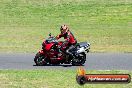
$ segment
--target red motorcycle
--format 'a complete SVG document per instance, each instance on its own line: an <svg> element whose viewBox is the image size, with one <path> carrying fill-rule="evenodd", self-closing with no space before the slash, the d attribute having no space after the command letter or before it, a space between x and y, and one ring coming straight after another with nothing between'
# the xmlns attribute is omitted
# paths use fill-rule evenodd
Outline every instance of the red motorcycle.
<svg viewBox="0 0 132 88"><path fill-rule="evenodd" d="M61 53L59 47L62 46L63 42L62 41L58 41L55 37L51 36L51 34L49 34L49 38L47 38L47 39L43 41L42 46L42 50L39 50L39 51L36 55L34 59L34 61L36 64L36 65L40 66L50 64L54 65L61 64L66 64L79 65L83 65L85 63L86 59L86 52L88 53L90 48L90 44L86 42L77 43L74 47L73 45L73 48L69 50L72 54L72 56L67 54L64 52L63 52L66 48L65 46L61 47Z"/></svg>

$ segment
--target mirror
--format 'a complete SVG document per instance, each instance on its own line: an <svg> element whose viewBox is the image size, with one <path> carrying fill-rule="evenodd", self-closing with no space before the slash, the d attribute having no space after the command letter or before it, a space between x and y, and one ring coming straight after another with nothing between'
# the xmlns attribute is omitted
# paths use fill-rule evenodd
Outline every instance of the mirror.
<svg viewBox="0 0 132 88"><path fill-rule="evenodd" d="M49 33L50 38L51 37L51 33Z"/></svg>

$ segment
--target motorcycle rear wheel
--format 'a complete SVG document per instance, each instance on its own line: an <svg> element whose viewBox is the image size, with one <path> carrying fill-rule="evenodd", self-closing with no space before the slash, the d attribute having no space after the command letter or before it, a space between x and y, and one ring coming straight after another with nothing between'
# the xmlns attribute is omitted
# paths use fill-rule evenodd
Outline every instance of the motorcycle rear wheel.
<svg viewBox="0 0 132 88"><path fill-rule="evenodd" d="M72 61L72 65L75 66L81 66L85 63L86 59L86 54L84 53L80 53L78 58L73 59Z"/></svg>
<svg viewBox="0 0 132 88"><path fill-rule="evenodd" d="M34 63L35 62L37 66L42 66L47 64L46 57L43 55L39 53L37 53L34 59Z"/></svg>

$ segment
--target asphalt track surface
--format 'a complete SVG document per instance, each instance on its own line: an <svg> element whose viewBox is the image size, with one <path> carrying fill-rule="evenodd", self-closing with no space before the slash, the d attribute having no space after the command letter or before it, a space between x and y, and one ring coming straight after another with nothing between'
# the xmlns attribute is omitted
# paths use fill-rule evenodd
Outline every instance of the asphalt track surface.
<svg viewBox="0 0 132 88"><path fill-rule="evenodd" d="M90 70L132 70L132 53L88 53L87 55L87 59L85 65L84 63L84 68ZM63 65L53 66L49 65L51 66L35 66L35 64L33 60L33 59L35 55L36 54L6 54L2 53L4 54L0 54L0 69L18 69L22 70L24 69L28 70L33 69L75 69L79 67L77 66L67 65Z"/></svg>

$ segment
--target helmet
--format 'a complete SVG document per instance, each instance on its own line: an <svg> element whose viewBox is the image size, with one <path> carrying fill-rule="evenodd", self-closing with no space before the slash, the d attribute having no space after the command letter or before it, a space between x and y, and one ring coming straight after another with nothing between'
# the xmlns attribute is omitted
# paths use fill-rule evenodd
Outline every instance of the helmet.
<svg viewBox="0 0 132 88"><path fill-rule="evenodd" d="M68 26L66 25L62 25L60 28L61 34L66 34L69 30Z"/></svg>

